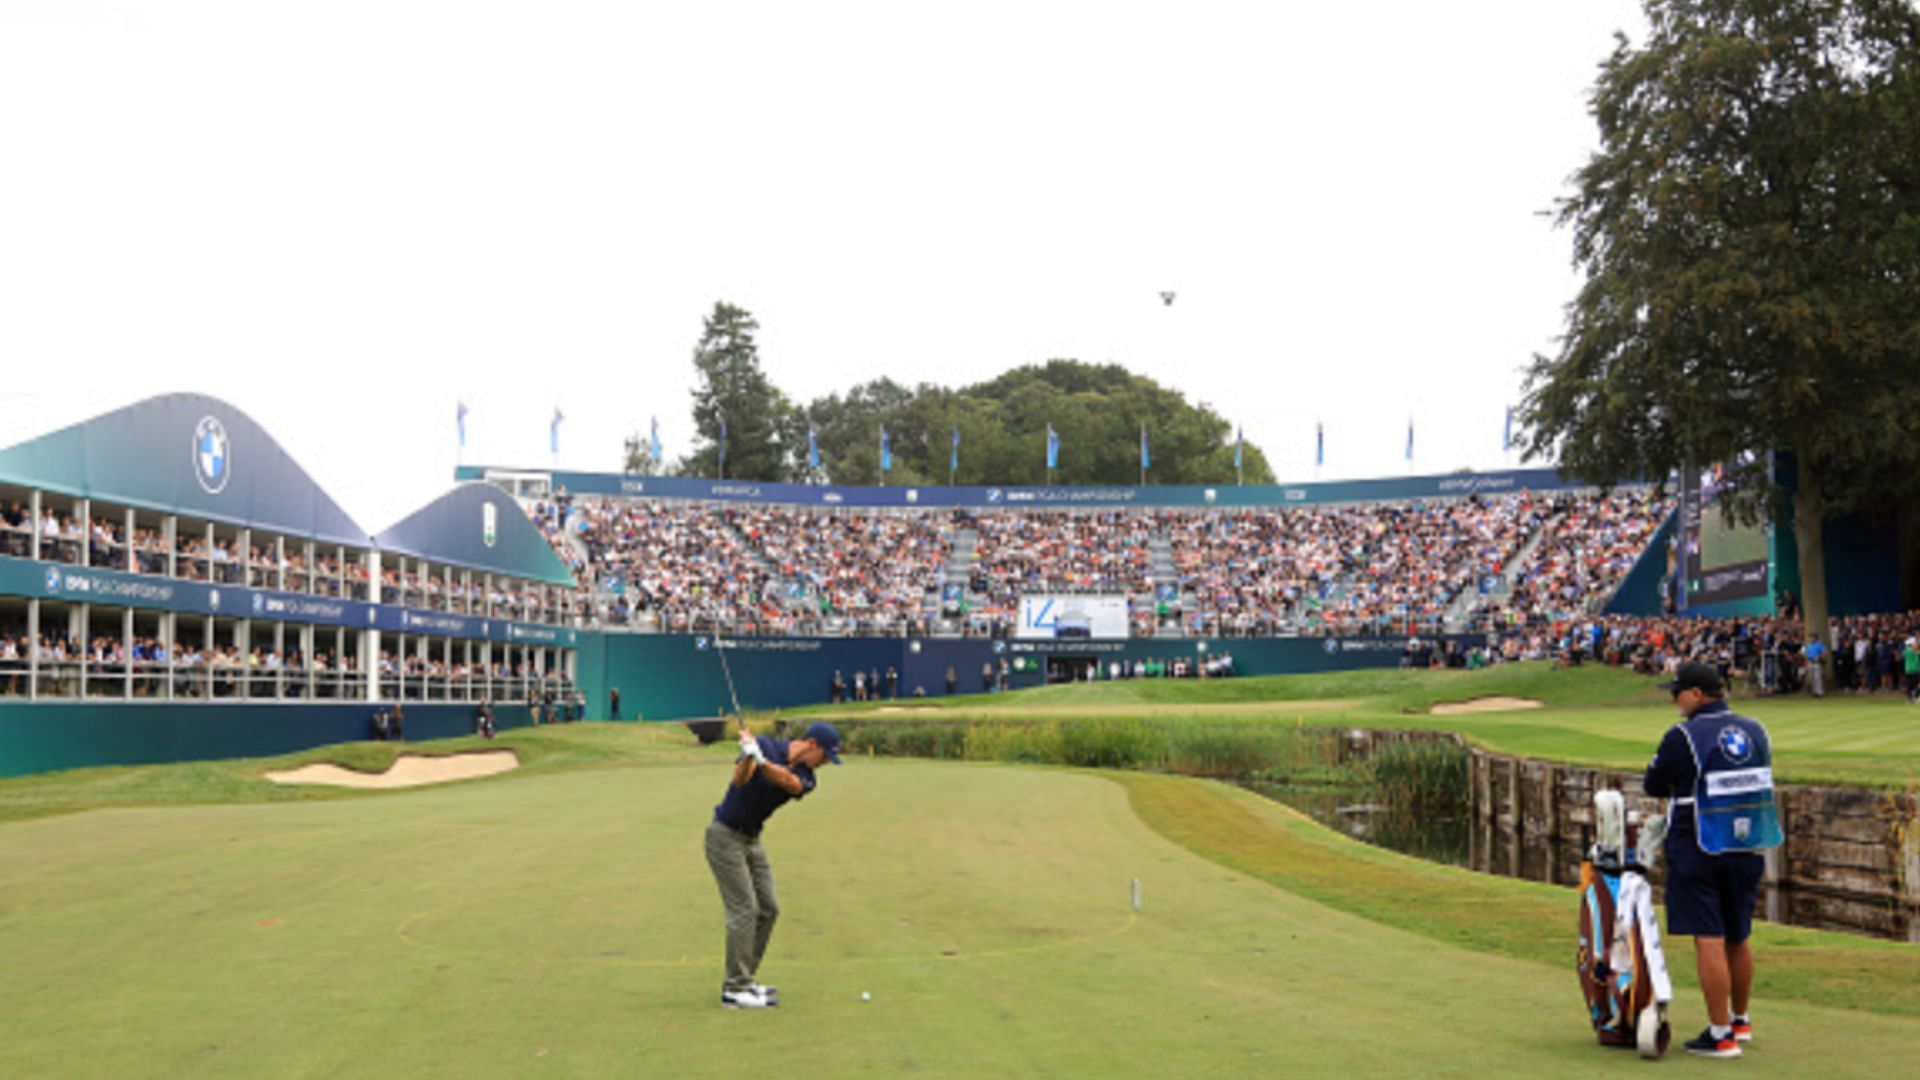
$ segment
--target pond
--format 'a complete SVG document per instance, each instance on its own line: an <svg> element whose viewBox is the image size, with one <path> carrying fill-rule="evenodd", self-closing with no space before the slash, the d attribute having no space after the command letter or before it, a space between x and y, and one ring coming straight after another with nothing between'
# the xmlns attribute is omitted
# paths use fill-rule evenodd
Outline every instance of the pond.
<svg viewBox="0 0 1920 1080"><path fill-rule="evenodd" d="M1338 784L1260 780L1248 780L1241 786L1288 806L1353 839L1415 857L1452 866L1470 867L1470 827L1465 813L1429 814L1379 801L1381 797L1369 784Z"/></svg>

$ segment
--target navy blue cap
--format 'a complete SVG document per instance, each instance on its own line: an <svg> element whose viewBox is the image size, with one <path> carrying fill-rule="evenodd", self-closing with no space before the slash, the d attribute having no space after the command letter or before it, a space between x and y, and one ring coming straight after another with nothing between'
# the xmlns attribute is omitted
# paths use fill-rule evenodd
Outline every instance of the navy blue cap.
<svg viewBox="0 0 1920 1080"><path fill-rule="evenodd" d="M1672 679L1656 684L1658 688L1675 694L1688 689L1698 689L1712 697L1721 697L1724 693L1724 683L1717 669L1711 665L1691 660L1681 665Z"/></svg>
<svg viewBox="0 0 1920 1080"><path fill-rule="evenodd" d="M802 737L815 743L824 751L829 761L835 764L840 764L839 750L841 742L841 738L836 728L828 722L816 722L809 726Z"/></svg>

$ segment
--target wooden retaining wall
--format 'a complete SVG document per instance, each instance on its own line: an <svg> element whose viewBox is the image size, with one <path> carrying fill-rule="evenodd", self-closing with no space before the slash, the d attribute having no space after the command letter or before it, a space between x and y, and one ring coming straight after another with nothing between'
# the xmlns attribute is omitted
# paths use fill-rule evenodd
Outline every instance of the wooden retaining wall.
<svg viewBox="0 0 1920 1080"><path fill-rule="evenodd" d="M1771 921L1864 933L1899 940L1920 941L1920 811L1913 793L1799 786L1781 788L1785 845L1769 853L1761 895L1762 914ZM1470 861L1476 870L1567 885L1576 883L1583 850L1592 833L1594 792L1609 787L1624 792L1628 808L1646 814L1660 812L1663 802L1640 794L1641 775L1513 758L1476 749L1471 752L1469 776L1471 787Z"/></svg>

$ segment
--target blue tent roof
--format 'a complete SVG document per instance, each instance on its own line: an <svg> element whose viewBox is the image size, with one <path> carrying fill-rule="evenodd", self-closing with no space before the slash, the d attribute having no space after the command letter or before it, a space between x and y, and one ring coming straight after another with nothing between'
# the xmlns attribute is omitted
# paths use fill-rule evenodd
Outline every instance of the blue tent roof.
<svg viewBox="0 0 1920 1080"><path fill-rule="evenodd" d="M180 393L155 396L0 451L0 481L159 512L191 516L361 548L370 547L370 538L269 434L241 410L214 397Z"/></svg>

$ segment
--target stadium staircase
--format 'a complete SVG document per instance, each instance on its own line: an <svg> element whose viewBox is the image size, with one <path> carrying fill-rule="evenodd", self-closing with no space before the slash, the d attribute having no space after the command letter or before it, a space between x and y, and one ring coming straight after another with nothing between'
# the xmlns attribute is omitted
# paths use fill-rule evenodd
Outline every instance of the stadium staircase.
<svg viewBox="0 0 1920 1080"><path fill-rule="evenodd" d="M1166 529L1159 529L1152 534L1148 542L1149 560L1148 574L1154 585L1147 590L1144 601L1147 610L1157 612L1157 587L1163 583L1179 583L1179 575L1173 556L1171 536ZM1178 615L1162 622L1156 615L1155 636L1178 636L1184 624ZM1182 611L1187 610L1187 598L1183 589L1176 598L1176 607ZM1130 607L1143 603L1138 595L1130 598Z"/></svg>
<svg viewBox="0 0 1920 1080"><path fill-rule="evenodd" d="M1482 594L1475 583L1470 585L1453 598L1444 616L1445 624L1450 632L1464 632L1472 629L1473 609L1483 600L1496 600L1504 602L1513 589L1516 574L1520 568L1529 564L1549 533L1565 516L1563 511L1548 517L1519 547L1503 565L1497 581L1490 593Z"/></svg>
<svg viewBox="0 0 1920 1080"><path fill-rule="evenodd" d="M766 572L768 581L773 583L774 600L786 611L807 614L817 611L819 599L815 589L805 583L780 573L778 568L726 514L718 516L727 532L736 542L751 566Z"/></svg>
<svg viewBox="0 0 1920 1080"><path fill-rule="evenodd" d="M981 599L971 595L970 582L978 539L977 533L971 528L952 527L948 538L950 543L948 558L942 567L945 583L959 583L966 588L970 603L977 605ZM923 610L927 624L943 635L959 635L963 622L957 617L947 617L943 611L940 585L937 581L926 597Z"/></svg>

